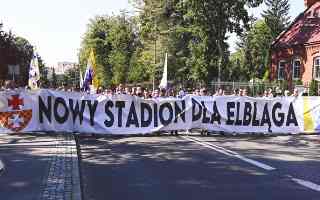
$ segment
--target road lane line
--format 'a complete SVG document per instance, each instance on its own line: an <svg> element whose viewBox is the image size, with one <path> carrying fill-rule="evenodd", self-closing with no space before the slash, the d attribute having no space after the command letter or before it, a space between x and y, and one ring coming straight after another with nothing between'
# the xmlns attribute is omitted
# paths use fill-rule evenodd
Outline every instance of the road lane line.
<svg viewBox="0 0 320 200"><path fill-rule="evenodd" d="M244 161L256 166L269 171L273 170L277 169L261 162L251 159L245 157L240 155L236 155L234 156Z"/></svg>
<svg viewBox="0 0 320 200"><path fill-rule="evenodd" d="M192 141L196 143L206 147L214 150L228 156L235 157L241 160L256 166L257 167L270 171L273 170L277 169L275 168L255 160L247 158L241 155L236 152L226 149L223 147L218 146L210 143L198 140L199 139L192 138L188 136L181 136L181 138L183 138L187 140ZM310 181L302 180L304 179L291 178L291 180L298 184L313 190L316 191L320 192L320 185L317 184Z"/></svg>
<svg viewBox="0 0 320 200"><path fill-rule="evenodd" d="M224 148L207 142L203 142L195 139L188 136L179 136L182 138L196 143L206 147L214 150L228 156L237 158L243 161L251 164L255 166L269 171L277 169L261 162L250 159L243 156L233 151L228 150Z"/></svg>
<svg viewBox="0 0 320 200"><path fill-rule="evenodd" d="M182 139L183 137L183 139L191 141L206 147L212 149L228 156L233 156L233 155L220 149L218 149L212 146L199 141L193 139L186 136L181 136Z"/></svg>
<svg viewBox="0 0 320 200"><path fill-rule="evenodd" d="M225 147L218 146L214 144L208 142L202 141L198 139L189 137L190 136L185 136L190 138L192 139L200 142L201 143L206 144L213 147L220 149L223 151L230 153L228 154L239 155L238 153L224 148Z"/></svg>
<svg viewBox="0 0 320 200"><path fill-rule="evenodd" d="M0 172L2 172L4 168L4 165L2 161L0 159Z"/></svg>
<svg viewBox="0 0 320 200"><path fill-rule="evenodd" d="M316 184L312 182L300 179L295 178L291 178L291 180L303 186L316 191L320 192L320 185Z"/></svg>

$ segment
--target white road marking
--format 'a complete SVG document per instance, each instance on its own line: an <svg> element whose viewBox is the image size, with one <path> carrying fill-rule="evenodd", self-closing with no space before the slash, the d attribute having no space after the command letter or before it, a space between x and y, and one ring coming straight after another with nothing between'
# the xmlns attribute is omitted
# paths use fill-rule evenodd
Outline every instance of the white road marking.
<svg viewBox="0 0 320 200"><path fill-rule="evenodd" d="M320 185L316 184L312 182L300 179L295 178L291 178L291 180L303 186L316 191L320 192Z"/></svg>
<svg viewBox="0 0 320 200"><path fill-rule="evenodd" d="M247 158L243 156L239 155L236 155L234 156L244 161L256 166L269 171L274 170L277 168L271 167L271 166L255 160Z"/></svg>
<svg viewBox="0 0 320 200"><path fill-rule="evenodd" d="M201 142L198 141L188 137L189 136L180 136L185 139L196 143L206 147L212 149L228 156L233 156L233 155L229 153L222 150L216 148L212 146L205 143Z"/></svg>
<svg viewBox="0 0 320 200"><path fill-rule="evenodd" d="M241 160L251 164L255 166L269 171L273 170L277 169L275 168L255 160L247 158L241 155L236 152L226 149L223 147L218 146L210 143L208 142L201 141L191 137L187 136L180 136L181 138L194 142L203 146L214 150L228 156L235 157ZM320 185L317 184L312 182L301 179L295 178L291 178L291 180L298 184L313 190L320 192Z"/></svg>
<svg viewBox="0 0 320 200"><path fill-rule="evenodd" d="M243 161L251 164L255 166L269 171L277 169L261 162L250 159L243 156L235 152L224 148L210 143L197 140L188 136L179 136L182 138L187 140L192 141L196 143L206 147L214 150L228 156L235 157Z"/></svg>
<svg viewBox="0 0 320 200"><path fill-rule="evenodd" d="M206 144L210 146L214 147L224 152L227 152L228 154L239 155L238 153L224 148L225 147L221 147L211 143L199 140L195 138L192 138L188 136L185 137L188 137L193 140L197 141L201 143Z"/></svg>
<svg viewBox="0 0 320 200"><path fill-rule="evenodd" d="M2 161L0 159L0 172L4 169L4 165Z"/></svg>

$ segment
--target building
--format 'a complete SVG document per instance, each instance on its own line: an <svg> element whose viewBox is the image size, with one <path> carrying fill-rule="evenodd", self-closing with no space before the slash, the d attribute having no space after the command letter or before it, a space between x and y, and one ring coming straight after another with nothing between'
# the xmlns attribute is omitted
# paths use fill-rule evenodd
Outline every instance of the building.
<svg viewBox="0 0 320 200"><path fill-rule="evenodd" d="M58 64L54 66L49 70L48 71L48 79L52 80L53 78L53 72L55 73L58 86L63 86L61 85L68 86L78 86L79 84L80 79L79 66L77 63L69 62L58 62Z"/></svg>
<svg viewBox="0 0 320 200"><path fill-rule="evenodd" d="M319 80L320 82L320 0L305 0L306 10L298 16L289 27L289 28L280 34L273 43L271 49L272 63L271 61L270 80L280 80L287 81L289 88L293 88L296 83L301 81L305 87L308 87L312 79Z"/></svg>
<svg viewBox="0 0 320 200"><path fill-rule="evenodd" d="M1 63L1 61L0 62L0 86L2 86L4 84L5 80L14 80L17 85L20 86L24 86L28 83L29 73L29 67L18 65L12 65L4 63ZM0 61L1 60L1 55L0 58Z"/></svg>
<svg viewBox="0 0 320 200"><path fill-rule="evenodd" d="M61 75L65 74L68 70L77 68L78 64L77 66L77 63L69 62L58 62L58 63L54 68L55 72L57 75Z"/></svg>

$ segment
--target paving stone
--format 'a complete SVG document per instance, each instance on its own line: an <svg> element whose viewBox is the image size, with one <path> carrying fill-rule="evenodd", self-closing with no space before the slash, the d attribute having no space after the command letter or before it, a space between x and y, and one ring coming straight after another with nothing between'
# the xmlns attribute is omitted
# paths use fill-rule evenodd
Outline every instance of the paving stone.
<svg viewBox="0 0 320 200"><path fill-rule="evenodd" d="M41 195L41 200L70 200L72 199L81 200L81 195L79 174L77 153L75 140L73 135L57 135L56 138L55 148L51 154L53 155L50 161L48 175L44 181L44 188Z"/></svg>

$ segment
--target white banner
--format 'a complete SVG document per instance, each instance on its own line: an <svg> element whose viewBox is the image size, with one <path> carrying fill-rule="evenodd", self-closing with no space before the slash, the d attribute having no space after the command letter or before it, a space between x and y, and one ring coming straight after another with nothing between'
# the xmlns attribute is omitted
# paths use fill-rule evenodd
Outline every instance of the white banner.
<svg viewBox="0 0 320 200"><path fill-rule="evenodd" d="M227 96L204 97L200 96L187 96L183 99L173 98L142 99L138 97L123 95L116 95L111 97L100 95L92 95L80 93L61 92L49 90L40 90L34 92L24 91L8 91L0 93L0 133L48 131L63 132L72 132L106 134L145 134L159 131L184 130L198 128L216 132L239 133L269 133L273 134L286 133L320 132L320 118L319 97L295 97L272 98L268 99L247 97Z"/></svg>

